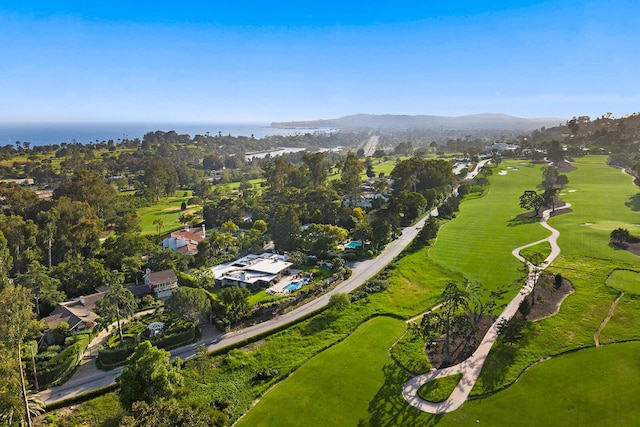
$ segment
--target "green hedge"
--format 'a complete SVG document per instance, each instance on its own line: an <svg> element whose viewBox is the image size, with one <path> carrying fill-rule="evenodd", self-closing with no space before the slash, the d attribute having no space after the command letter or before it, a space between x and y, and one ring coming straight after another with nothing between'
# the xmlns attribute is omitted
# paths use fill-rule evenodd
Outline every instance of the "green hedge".
<svg viewBox="0 0 640 427"><path fill-rule="evenodd" d="M196 335L196 324L192 323L187 329L155 339L150 340L153 345L159 348L167 349L171 349L190 342L194 340ZM99 348L98 360L101 365L107 367L123 363L134 351L137 344L119 347L111 349L105 348Z"/></svg>
<svg viewBox="0 0 640 427"><path fill-rule="evenodd" d="M110 349L108 348L100 348L98 354L98 362L104 366L116 365L126 360L133 352L136 346L137 345L131 345L127 346L122 346Z"/></svg>
<svg viewBox="0 0 640 427"><path fill-rule="evenodd" d="M41 387L55 385L65 381L73 371L82 358L83 354L90 342L90 333L79 333L67 338L72 338L73 342L66 348L54 357L43 367L39 368L37 373L38 377L38 382Z"/></svg>

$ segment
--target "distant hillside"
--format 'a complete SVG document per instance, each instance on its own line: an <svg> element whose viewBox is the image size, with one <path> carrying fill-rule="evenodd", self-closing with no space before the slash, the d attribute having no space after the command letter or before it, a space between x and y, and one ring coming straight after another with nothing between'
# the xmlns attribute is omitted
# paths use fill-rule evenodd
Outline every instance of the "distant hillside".
<svg viewBox="0 0 640 427"><path fill-rule="evenodd" d="M417 129L437 131L453 130L458 131L479 131L496 130L529 131L543 127L557 126L566 122L566 119L558 118L523 118L511 116L504 114L479 114L454 117L426 115L390 115L356 114L335 119L283 122L273 122L272 126L280 128L308 128L325 127L352 130L370 129L387 130L404 130Z"/></svg>

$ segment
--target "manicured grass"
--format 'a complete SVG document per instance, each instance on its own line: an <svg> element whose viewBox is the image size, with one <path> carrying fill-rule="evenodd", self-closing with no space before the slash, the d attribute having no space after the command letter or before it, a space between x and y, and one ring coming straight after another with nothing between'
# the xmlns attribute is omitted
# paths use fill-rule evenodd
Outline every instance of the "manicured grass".
<svg viewBox="0 0 640 427"><path fill-rule="evenodd" d="M549 223L560 231L559 243L562 253L551 266L551 273L560 273L572 282L576 291L565 300L558 314L530 325L525 340L513 348L496 345L489 355L472 395L480 395L497 390L513 382L526 367L548 356L576 349L595 345L593 335L606 315L618 292L607 284L608 277L617 269L631 269L638 264L638 257L609 246L609 230L598 230L582 224L590 222L606 224L607 218L634 220L628 213L632 211L624 202L624 194L634 193L630 179L619 171L604 165L605 158L601 156L591 156L577 159L575 165L578 169L569 173L570 184L579 190L561 197L572 203L573 212L551 218ZM640 338L640 316L635 314L640 308L640 301L625 296L618 305L614 314L600 336L601 344ZM612 202L607 202L610 193ZM592 251L594 256L586 256Z"/></svg>
<svg viewBox="0 0 640 427"><path fill-rule="evenodd" d="M549 243L545 241L536 245L526 248L525 248L520 251L520 255L522 256L533 264L538 265L542 264L547 257L551 252L551 247Z"/></svg>
<svg viewBox="0 0 640 427"><path fill-rule="evenodd" d="M418 389L418 394L421 398L430 402L443 402L450 396L462 377L462 374L449 375L449 376L436 379L425 384Z"/></svg>
<svg viewBox="0 0 640 427"><path fill-rule="evenodd" d="M507 286L523 276L523 266L511 253L514 248L547 237L550 233L540 226L537 219L524 219L516 217L524 211L519 206L519 198L525 190L535 188L542 176L540 167L526 166L514 161L506 161L500 164L500 170L508 170L507 175L498 175L497 170L491 178L491 185L483 197L466 201L460 205L460 212L456 219L446 224L440 229L436 243L430 252L431 259L464 275L469 281L480 283L487 293L501 286ZM521 285L517 283L507 297L510 300Z"/></svg>
<svg viewBox="0 0 640 427"><path fill-rule="evenodd" d="M510 384L529 366L549 356L580 348L595 346L593 335L606 315L612 302L618 293L605 284L608 274L620 264L615 262L581 257L560 257L554 262L552 273L560 273L571 281L576 291L565 299L558 314L537 322L529 323L525 338L514 347L496 344L487 359L477 383L472 391L472 395L482 395L499 390ZM640 331L631 324L623 328L635 330L636 337L640 338Z"/></svg>
<svg viewBox="0 0 640 427"><path fill-rule="evenodd" d="M571 353L536 365L526 372L519 381L507 390L481 400L467 402L458 410L443 417L438 425L455 426L475 424L495 426L517 425L522 426L626 426L637 425L640 421L640 408L637 404L640 391L640 365L638 361L640 343L623 343Z"/></svg>
<svg viewBox="0 0 640 427"><path fill-rule="evenodd" d="M626 293L640 294L640 275L637 271L623 270L614 270L608 278L606 283L613 288L622 291Z"/></svg>
<svg viewBox="0 0 640 427"><path fill-rule="evenodd" d="M459 273L432 261L428 254L429 247L407 254L393 265L388 271L389 276L388 280L390 285L387 291L372 296L370 301L378 306L380 311L394 314L409 318L424 312L438 303L438 298L448 283L454 281L458 283L464 283L464 277Z"/></svg>
<svg viewBox="0 0 640 427"><path fill-rule="evenodd" d="M565 201L571 203L573 212L551 218L549 224L558 229L561 234L558 243L564 254L575 254L597 258L616 259L627 262L638 262L638 257L626 251L610 245L610 232L617 228L627 228L632 235L640 233L640 226L638 220L638 199L634 197L638 192L638 188L633 185L630 177L622 173L620 169L610 167L605 164L606 156L588 156L575 159L574 165L577 169L568 173L569 186L561 192L560 198Z"/></svg>
<svg viewBox="0 0 640 427"><path fill-rule="evenodd" d="M158 234L157 225L152 222L159 218L163 218L165 229L160 231L160 235L182 228L182 223L178 220L182 212L180 208L182 202L186 202L191 196L191 192L187 190L187 196L184 196L185 191L177 191L176 196L163 198L156 205L138 209L137 212L141 220L142 234ZM186 212L191 212L202 208L200 207L190 206Z"/></svg>
<svg viewBox="0 0 640 427"><path fill-rule="evenodd" d="M394 360L403 367L414 374L419 374L427 372L432 369L427 357L425 347L426 343L423 335L418 326L419 324L413 324L408 328L406 332L391 348L390 353Z"/></svg>
<svg viewBox="0 0 640 427"><path fill-rule="evenodd" d="M407 326L399 320L383 317L379 317L366 322L347 339L313 358L288 378L264 396L258 404L239 422L237 426L255 426L346 425L357 426L363 414L367 413L371 400L375 399L380 385L384 380L384 367L392 363L387 350Z"/></svg>

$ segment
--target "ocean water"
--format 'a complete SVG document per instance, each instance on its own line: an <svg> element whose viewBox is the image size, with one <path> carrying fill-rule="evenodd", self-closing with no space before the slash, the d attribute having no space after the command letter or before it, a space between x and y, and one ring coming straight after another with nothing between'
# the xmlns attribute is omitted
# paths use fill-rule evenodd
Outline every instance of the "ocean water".
<svg viewBox="0 0 640 427"><path fill-rule="evenodd" d="M85 144L113 140L117 143L119 140L141 138L148 132L159 130L167 132L173 130L180 134L187 134L193 137L198 134L203 135L217 135L220 131L221 135L244 136L253 136L258 139L273 135L291 135L319 131L327 131L331 129L311 128L295 128L281 129L272 127L267 123L222 123L182 124L124 123L71 123L57 124L45 123L23 124L0 124L0 146L13 145L17 142L22 143L27 142L32 146L77 142Z"/></svg>

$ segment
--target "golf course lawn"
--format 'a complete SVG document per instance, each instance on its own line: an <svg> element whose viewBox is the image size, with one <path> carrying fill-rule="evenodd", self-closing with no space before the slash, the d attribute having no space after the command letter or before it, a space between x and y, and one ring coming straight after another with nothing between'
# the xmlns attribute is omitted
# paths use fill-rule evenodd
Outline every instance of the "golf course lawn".
<svg viewBox="0 0 640 427"><path fill-rule="evenodd" d="M638 207L633 204L634 197L638 192L638 188L632 184L631 178L620 170L606 165L606 156L588 156L575 159L573 165L577 169L567 173L569 184L560 194L560 199L571 204L572 213L557 216L550 219L549 224L560 231L558 242L563 254L573 254L606 259L615 259L627 262L638 262L638 257L626 251L610 245L610 232L617 228L627 228L632 235L640 234Z"/></svg>
<svg viewBox="0 0 640 427"><path fill-rule="evenodd" d="M191 196L191 192L187 191L187 196L184 196L185 191L178 191L175 196L162 198L159 203L153 206L138 209L137 212L140 217L140 224L142 228L142 234L158 234L157 224L152 224L154 220L161 218L164 223L164 228L159 232L163 234L180 228L184 225L179 221L180 214L184 212L180 208L182 202L186 202ZM194 212L199 208L191 205L187 212Z"/></svg>
<svg viewBox="0 0 640 427"><path fill-rule="evenodd" d="M506 287L523 274L522 265L511 253L514 248L548 237L549 232L540 226L537 218L521 219L516 216L525 212L519 205L519 198L525 190L535 189L542 178L541 166L522 165L515 161L503 161L498 169L508 172L504 175L495 174L491 177L491 185L483 197L462 202L457 218L441 227L435 244L429 253L432 260L463 274L469 281L479 283L487 290L493 290L500 286ZM522 284L518 283L508 295L510 300Z"/></svg>
<svg viewBox="0 0 640 427"><path fill-rule="evenodd" d="M637 401L640 385L637 379L640 375L640 343L623 343L569 353L535 365L525 372L516 383L495 395L480 399L467 401L459 410L440 416L420 412L407 404L401 396L401 389L408 376L389 360L385 347L401 334L404 328L403 322L379 316L367 322L346 340L315 357L264 396L261 401L237 424L241 426L302 425L339 425L343 426L370 425L454 426L475 424L479 418L481 425L497 426L514 425L523 426L634 425L640 417Z"/></svg>
<svg viewBox="0 0 640 427"><path fill-rule="evenodd" d="M640 275L637 271L623 270L615 270L610 275L607 280L607 285L615 289L625 292L625 293L640 294Z"/></svg>
<svg viewBox="0 0 640 427"><path fill-rule="evenodd" d="M640 390L640 343L634 342L587 349L555 358L534 366L525 373L519 381L506 390L486 398L466 402L460 409L442 417L438 426L455 426L477 424L485 426L630 426L640 424L640 408L638 401Z"/></svg>
<svg viewBox="0 0 640 427"><path fill-rule="evenodd" d="M386 317L376 317L363 324L349 338L321 353L302 366L288 378L264 395L260 402L238 422L238 426L315 426L341 425L356 426L362 417L366 415L370 404L384 380L384 367L393 363L388 354L389 348L405 329L407 324L399 320Z"/></svg>

